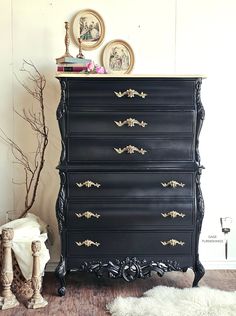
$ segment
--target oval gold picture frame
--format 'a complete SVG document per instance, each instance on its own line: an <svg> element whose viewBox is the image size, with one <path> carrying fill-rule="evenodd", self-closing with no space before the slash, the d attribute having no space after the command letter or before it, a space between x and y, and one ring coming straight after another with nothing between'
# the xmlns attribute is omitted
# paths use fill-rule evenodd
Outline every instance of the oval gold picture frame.
<svg viewBox="0 0 236 316"><path fill-rule="evenodd" d="M79 47L79 43L78 39L80 38L82 42L82 49L85 50L92 50L100 46L104 38L105 34L105 26L104 22L102 18L96 11L88 9L86 9L78 12L74 18L72 26L74 41Z"/></svg>
<svg viewBox="0 0 236 316"><path fill-rule="evenodd" d="M127 74L131 72L133 68L134 64L134 55L133 51L131 47L127 42L123 40L117 39L118 40L113 40L108 43L105 47L103 51L102 61L107 73L118 74Z"/></svg>

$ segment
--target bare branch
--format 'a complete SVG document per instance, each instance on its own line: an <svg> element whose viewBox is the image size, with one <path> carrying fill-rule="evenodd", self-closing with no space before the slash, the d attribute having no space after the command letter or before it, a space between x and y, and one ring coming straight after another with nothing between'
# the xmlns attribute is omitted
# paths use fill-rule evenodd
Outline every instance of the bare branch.
<svg viewBox="0 0 236 316"><path fill-rule="evenodd" d="M3 135L2 137L0 134L0 138L4 141L11 147L12 153L15 159L26 168L30 171L31 171L31 166L30 168L29 160L27 156L19 146L11 139L7 136L1 128L0 129L0 130Z"/></svg>
<svg viewBox="0 0 236 316"><path fill-rule="evenodd" d="M46 78L39 71L32 61L23 60L21 71L27 75L27 79L30 85L20 80L16 74L15 75L16 79L25 90L28 93L36 100L38 100L39 110L35 111L33 107L27 109L24 107L21 113L16 110L14 111L20 118L26 122L35 133L37 146L33 154L32 164L28 156L12 139L7 136L1 128L0 129L1 133L0 138L6 142L11 147L13 156L16 160L15 163L21 165L24 169L25 181L21 183L25 185L25 207L20 217L24 217L32 207L35 201L41 173L44 166L46 149L48 142L48 134L49 130L46 124L45 114L44 95L43 95L46 84Z"/></svg>

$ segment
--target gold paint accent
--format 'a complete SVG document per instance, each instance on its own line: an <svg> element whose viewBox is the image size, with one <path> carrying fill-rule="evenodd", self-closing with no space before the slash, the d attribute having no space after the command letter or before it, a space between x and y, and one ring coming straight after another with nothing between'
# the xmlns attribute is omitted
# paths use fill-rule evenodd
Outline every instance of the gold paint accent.
<svg viewBox="0 0 236 316"><path fill-rule="evenodd" d="M177 212L178 211L170 211L167 213L168 212L164 213L161 213L162 216L166 218L166 217L171 216L169 217L176 218L178 216L183 218L184 216L185 218L186 214Z"/></svg>
<svg viewBox="0 0 236 316"><path fill-rule="evenodd" d="M173 188L180 187L184 187L185 185L184 183L180 183L174 180L172 180L167 183L161 183L163 187L169 187L169 186Z"/></svg>
<svg viewBox="0 0 236 316"><path fill-rule="evenodd" d="M88 211L85 211L85 212L81 214L82 213L75 213L75 215L79 218L86 217L84 218L90 219L92 217L99 218L100 216L99 214Z"/></svg>
<svg viewBox="0 0 236 316"><path fill-rule="evenodd" d="M124 122L120 121L114 121L115 124L119 127L121 127L126 124L129 126L127 127L134 127L135 125L136 124L142 127L144 127L148 124L147 123L143 121L139 122L138 120L131 118L129 118L123 121Z"/></svg>
<svg viewBox="0 0 236 316"><path fill-rule="evenodd" d="M129 154L135 154L133 153L137 152L143 155L147 152L147 151L142 148L138 149L137 147L130 145L127 146L122 149L123 148L114 148L114 150L119 154L123 154L121 153L127 152Z"/></svg>
<svg viewBox="0 0 236 316"><path fill-rule="evenodd" d="M79 247L83 246L88 247L94 246L98 247L100 244L100 243L92 241L93 240L85 240L82 242L76 242L76 243Z"/></svg>
<svg viewBox="0 0 236 316"><path fill-rule="evenodd" d="M142 92L140 93L135 90L131 89L129 89L123 92L118 92L114 91L115 95L120 98L126 95L128 96L126 97L132 98L136 95L142 98L144 98L148 95L147 94Z"/></svg>
<svg viewBox="0 0 236 316"><path fill-rule="evenodd" d="M161 244L164 246L168 245L173 246L179 245L183 246L185 243L186 242L175 240L176 239L172 239L168 241L161 241Z"/></svg>
<svg viewBox="0 0 236 316"><path fill-rule="evenodd" d="M102 184L91 182L93 181L88 180L83 183L76 183L76 185L80 188L84 186L88 188L92 187L93 186L97 187L98 189L101 185Z"/></svg>

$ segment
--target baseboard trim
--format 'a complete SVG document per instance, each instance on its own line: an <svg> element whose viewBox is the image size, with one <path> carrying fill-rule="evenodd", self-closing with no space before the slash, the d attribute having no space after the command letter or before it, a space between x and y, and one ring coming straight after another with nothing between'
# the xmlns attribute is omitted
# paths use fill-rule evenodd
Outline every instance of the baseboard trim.
<svg viewBox="0 0 236 316"><path fill-rule="evenodd" d="M56 262L51 262L47 263L45 271L48 272L54 272L56 268L58 263Z"/></svg>
<svg viewBox="0 0 236 316"><path fill-rule="evenodd" d="M202 261L202 263L205 269L208 270L235 270L236 268L236 261L232 260L230 261ZM56 268L58 263L56 262L49 262L46 267L46 272L54 272Z"/></svg>
<svg viewBox="0 0 236 316"><path fill-rule="evenodd" d="M235 270L236 268L236 261L232 260L228 260L230 261L202 261L202 263L205 269L208 270Z"/></svg>

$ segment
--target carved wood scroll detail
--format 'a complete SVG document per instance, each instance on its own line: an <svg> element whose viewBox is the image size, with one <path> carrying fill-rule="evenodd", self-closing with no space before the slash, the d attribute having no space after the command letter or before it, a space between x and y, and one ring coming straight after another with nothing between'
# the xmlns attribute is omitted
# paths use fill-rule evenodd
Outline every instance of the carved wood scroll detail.
<svg viewBox="0 0 236 316"><path fill-rule="evenodd" d="M154 261L140 260L136 258L130 258L128 257L123 260L118 260L106 262L83 262L78 270L88 272L93 272L98 277L121 278L128 282L132 281L138 278L145 278L151 276L152 271L156 272L159 276L163 276L165 272L172 271L182 271L182 270L176 261L164 261L156 262Z"/></svg>

